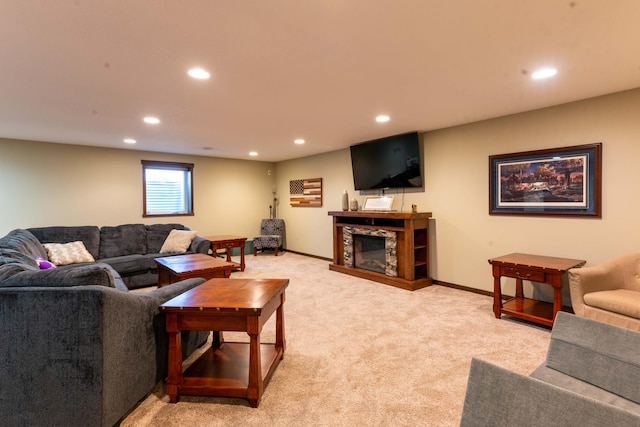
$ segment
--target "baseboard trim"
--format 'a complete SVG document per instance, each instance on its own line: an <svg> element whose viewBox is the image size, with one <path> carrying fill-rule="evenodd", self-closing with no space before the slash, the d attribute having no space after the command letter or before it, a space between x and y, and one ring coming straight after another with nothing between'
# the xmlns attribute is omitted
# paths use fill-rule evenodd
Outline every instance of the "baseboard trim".
<svg viewBox="0 0 640 427"><path fill-rule="evenodd" d="M323 260L328 261L332 261L332 258L329 258L316 255L309 254L301 252L288 249L283 249L283 251L294 253L300 255Z"/></svg>
<svg viewBox="0 0 640 427"><path fill-rule="evenodd" d="M493 297L493 292L464 286L433 279L433 284L451 288L465 291L487 296Z"/></svg>
<svg viewBox="0 0 640 427"><path fill-rule="evenodd" d="M474 293L482 295L487 296L493 297L493 292L474 288L469 287L461 285L450 283L434 279L433 284ZM323 260L328 261L334 260L331 258L314 255L288 249L283 249L289 252L294 253L300 255Z"/></svg>

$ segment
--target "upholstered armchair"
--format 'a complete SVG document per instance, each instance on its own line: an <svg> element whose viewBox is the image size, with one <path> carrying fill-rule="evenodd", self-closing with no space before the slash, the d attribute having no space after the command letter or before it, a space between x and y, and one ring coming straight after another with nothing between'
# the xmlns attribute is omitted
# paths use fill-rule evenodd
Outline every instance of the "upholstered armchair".
<svg viewBox="0 0 640 427"><path fill-rule="evenodd" d="M254 237L253 244L253 248L254 256L256 256L258 250L270 249L274 249L275 255L276 257L278 254L278 250L283 246L284 232L284 219L264 219L261 221L260 236Z"/></svg>
<svg viewBox="0 0 640 427"><path fill-rule="evenodd" d="M576 315L586 317L626 328L640 331L640 253L617 257L599 265L569 270L569 281L572 306Z"/></svg>

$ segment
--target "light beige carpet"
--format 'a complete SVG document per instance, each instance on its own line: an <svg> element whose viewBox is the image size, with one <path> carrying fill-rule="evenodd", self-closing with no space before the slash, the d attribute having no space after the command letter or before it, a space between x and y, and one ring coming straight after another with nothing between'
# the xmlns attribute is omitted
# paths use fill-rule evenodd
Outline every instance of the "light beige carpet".
<svg viewBox="0 0 640 427"><path fill-rule="evenodd" d="M459 425L471 357L478 357L523 374L528 374L544 360L550 336L549 330L512 320L494 318L490 297L436 285L412 292L330 271L327 261L285 252L277 257L270 254L249 255L245 272L234 272L231 277L290 278L284 309L287 346L284 358L267 386L258 408L252 408L242 399L182 396L177 404L170 404L161 384L122 421L122 426L452 426ZM272 342L275 325L274 315L261 336L263 342ZM224 333L227 340L245 340L246 334ZM486 281L492 281L491 271L487 269Z"/></svg>

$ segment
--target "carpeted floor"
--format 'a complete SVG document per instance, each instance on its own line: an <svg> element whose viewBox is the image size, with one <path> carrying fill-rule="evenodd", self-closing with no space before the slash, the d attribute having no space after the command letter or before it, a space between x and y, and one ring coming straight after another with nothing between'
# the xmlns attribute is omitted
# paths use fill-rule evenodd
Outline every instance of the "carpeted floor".
<svg viewBox="0 0 640 427"><path fill-rule="evenodd" d="M436 285L412 292L330 271L326 261L285 252L275 258L272 254L248 255L246 272L234 272L231 277L290 278L285 307L286 353L266 389L258 408L251 408L246 400L182 395L178 404L170 404L161 384L122 421L122 426L453 426L459 425L471 357L478 357L523 374L528 374L544 360L551 332L547 329L509 319L494 319L490 297ZM275 315L263 330L262 342L272 342L275 328ZM246 334L225 333L226 340L246 340ZM488 269L487 281L493 280Z"/></svg>

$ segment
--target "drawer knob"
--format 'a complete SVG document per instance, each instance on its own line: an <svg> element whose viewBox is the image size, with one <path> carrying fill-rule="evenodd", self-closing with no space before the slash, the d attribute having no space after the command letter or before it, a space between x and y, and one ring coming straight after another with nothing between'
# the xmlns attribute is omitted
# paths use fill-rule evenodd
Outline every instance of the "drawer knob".
<svg viewBox="0 0 640 427"><path fill-rule="evenodd" d="M516 272L516 275L520 278L524 279L528 279L531 275L530 273L524 274L519 273L521 272Z"/></svg>

